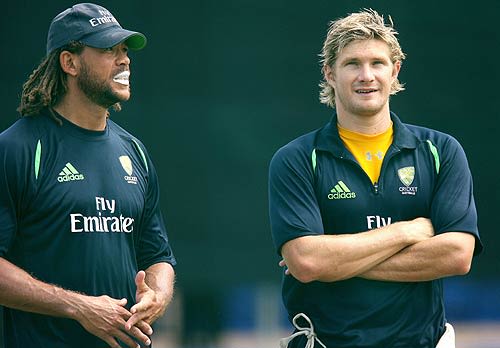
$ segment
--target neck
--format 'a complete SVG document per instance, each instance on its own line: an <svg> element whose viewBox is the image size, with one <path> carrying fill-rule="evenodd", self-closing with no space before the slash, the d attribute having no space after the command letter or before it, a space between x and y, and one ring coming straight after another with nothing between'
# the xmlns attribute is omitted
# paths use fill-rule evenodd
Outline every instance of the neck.
<svg viewBox="0 0 500 348"><path fill-rule="evenodd" d="M337 113L338 123L341 127L354 132L370 135L379 134L387 130L391 125L391 121L388 102L379 112L371 114L354 114L349 112L344 109L337 107Z"/></svg>
<svg viewBox="0 0 500 348"><path fill-rule="evenodd" d="M84 95L76 95L68 91L68 92L53 109L66 119L71 122L82 128L90 130L101 131L105 129L108 112L107 108L94 104Z"/></svg>

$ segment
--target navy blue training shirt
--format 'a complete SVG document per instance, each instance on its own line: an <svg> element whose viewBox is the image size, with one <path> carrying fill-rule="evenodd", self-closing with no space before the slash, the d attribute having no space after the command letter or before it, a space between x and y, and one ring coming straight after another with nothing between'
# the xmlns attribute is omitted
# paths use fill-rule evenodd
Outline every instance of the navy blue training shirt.
<svg viewBox="0 0 500 348"><path fill-rule="evenodd" d="M167 236L159 205L159 187L155 169L142 143L109 119L105 131L90 131L79 127L62 118L62 126L45 114L22 118L0 135L0 255L42 281L94 296L107 295L115 299L128 298L128 309L135 303L135 276L138 270L143 270L158 262L176 263ZM52 317L5 308L4 313L5 347L103 347L107 344L86 331L78 322L68 319Z"/></svg>
<svg viewBox="0 0 500 348"><path fill-rule="evenodd" d="M384 159L378 183L374 185L339 137L336 116L324 127L296 139L278 150L271 161L269 177L269 207L273 240L278 254L286 242L301 236L327 234L352 234L378 228L395 222L424 217L431 219L436 234L451 232L463 232L473 234L476 240L475 255L483 249L477 227L477 216L473 196L472 178L463 149L455 139L441 132L402 123L395 114L391 114L394 128L394 139ZM368 348L391 347L433 348L444 331L445 319L442 280L422 282L392 282L369 280L356 277L342 281L301 283L292 276L285 275L283 281L283 298L290 320L298 313L304 313L311 319L319 338L327 347L344 348ZM300 336L291 342L289 347L305 347L306 337Z"/></svg>

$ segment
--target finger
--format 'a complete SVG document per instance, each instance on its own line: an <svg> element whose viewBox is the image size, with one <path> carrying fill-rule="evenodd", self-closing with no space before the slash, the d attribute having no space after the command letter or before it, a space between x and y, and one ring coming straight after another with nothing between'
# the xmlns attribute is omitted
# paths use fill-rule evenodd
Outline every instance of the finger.
<svg viewBox="0 0 500 348"><path fill-rule="evenodd" d="M285 270L285 275L290 275L290 272L288 268Z"/></svg>
<svg viewBox="0 0 500 348"><path fill-rule="evenodd" d="M147 289L148 288L146 283L145 282L146 273L142 270L138 272L136 276L135 281L137 288L140 292L141 289L143 291Z"/></svg>
<svg viewBox="0 0 500 348"><path fill-rule="evenodd" d="M113 334L114 337L119 340L128 347L131 348L140 348L140 345L136 342L129 336L124 332L120 330L116 330ZM120 344L119 346L118 344L117 348L121 348Z"/></svg>
<svg viewBox="0 0 500 348"><path fill-rule="evenodd" d="M121 348L117 341L112 337L111 336L108 336L104 337L99 337L107 343L109 347L114 348Z"/></svg>
<svg viewBox="0 0 500 348"><path fill-rule="evenodd" d="M118 305L122 307L126 307L125 306L127 303L127 299L125 298L123 298L119 300L115 300Z"/></svg>
<svg viewBox="0 0 500 348"><path fill-rule="evenodd" d="M145 320L141 320L134 325L141 330L144 333L149 336L153 334L153 329L148 322L144 321Z"/></svg>
<svg viewBox="0 0 500 348"><path fill-rule="evenodd" d="M283 259L279 261L279 266L282 267L286 266L285 260Z"/></svg>
<svg viewBox="0 0 500 348"><path fill-rule="evenodd" d="M143 312L139 312L135 314L134 314L129 318L125 324L125 328L126 330L130 330L134 325L135 327L137 323L142 320L146 317L146 314Z"/></svg>
<svg viewBox="0 0 500 348"><path fill-rule="evenodd" d="M135 313L147 311L150 306L144 301L137 303L133 306L131 307L130 312L133 314L137 314Z"/></svg>
<svg viewBox="0 0 500 348"><path fill-rule="evenodd" d="M127 332L141 342L148 346L151 344L151 341L149 337L142 331L136 326L134 326Z"/></svg>

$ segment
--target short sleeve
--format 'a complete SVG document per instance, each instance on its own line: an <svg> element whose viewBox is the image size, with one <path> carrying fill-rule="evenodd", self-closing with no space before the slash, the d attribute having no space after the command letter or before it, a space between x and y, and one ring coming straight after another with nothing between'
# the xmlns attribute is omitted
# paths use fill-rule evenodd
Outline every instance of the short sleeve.
<svg viewBox="0 0 500 348"><path fill-rule="evenodd" d="M324 230L319 207L314 190L314 175L311 162L310 155L300 149L289 144L277 152L271 160L269 168L269 212L273 241L278 254L281 254L281 248L288 241L302 236L323 234Z"/></svg>
<svg viewBox="0 0 500 348"><path fill-rule="evenodd" d="M145 270L152 265L161 262L166 262L171 264L172 266L176 265L176 260L169 242L165 225L159 202L160 200L160 190L157 175L152 161L146 155L148 163L148 184L145 201L145 207L138 245L137 256L137 261L139 269Z"/></svg>
<svg viewBox="0 0 500 348"><path fill-rule="evenodd" d="M473 234L476 240L476 244L474 253L478 254L482 251L483 247L479 234L477 224L477 213L473 193L473 182L472 177L464 151L458 141L450 137L442 146L436 148L435 160L439 169L434 195L431 206L431 217L436 233L453 232L465 232Z"/></svg>
<svg viewBox="0 0 500 348"><path fill-rule="evenodd" d="M5 257L14 239L17 228L17 192L16 194L17 183L13 181L17 176L12 173L16 167L16 163L12 163L12 156L9 156L8 148L0 140L0 223L0 257Z"/></svg>

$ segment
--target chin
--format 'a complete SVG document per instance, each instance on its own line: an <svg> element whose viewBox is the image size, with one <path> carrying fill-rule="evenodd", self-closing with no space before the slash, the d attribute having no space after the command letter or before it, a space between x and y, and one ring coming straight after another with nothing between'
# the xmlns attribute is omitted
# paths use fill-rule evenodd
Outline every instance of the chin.
<svg viewBox="0 0 500 348"><path fill-rule="evenodd" d="M354 106L353 111L356 113L360 115L367 116L371 116L377 114L383 110L386 104L374 103L369 103L371 104L366 104Z"/></svg>
<svg viewBox="0 0 500 348"><path fill-rule="evenodd" d="M131 95L130 91L126 91L128 92L119 92L115 93L116 101L117 102L124 102L129 100Z"/></svg>

